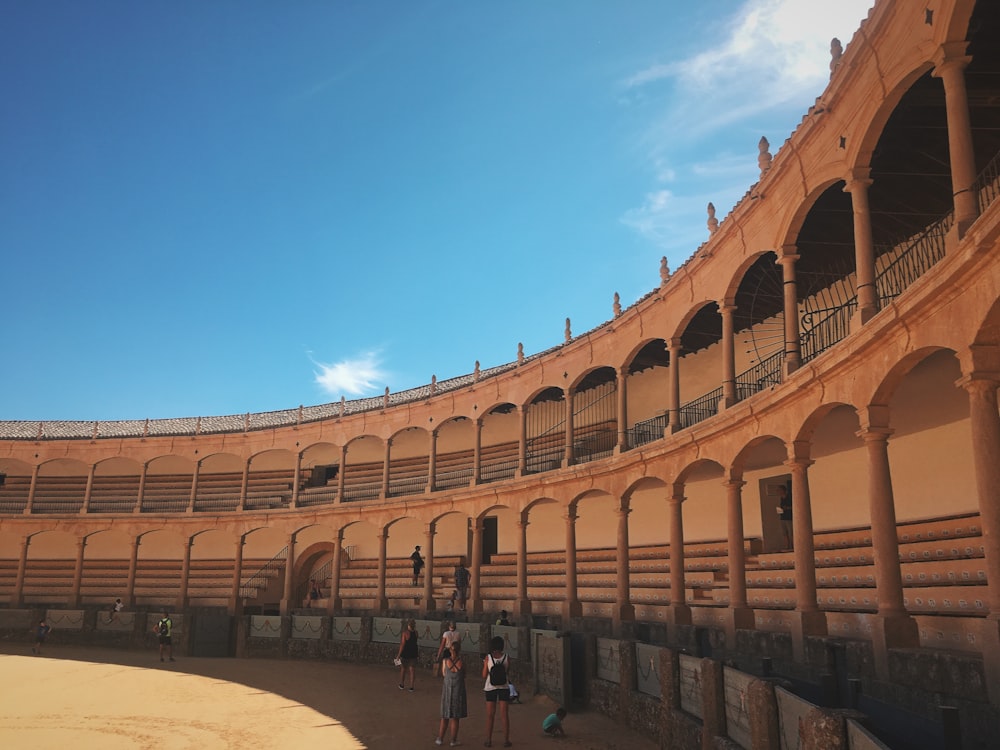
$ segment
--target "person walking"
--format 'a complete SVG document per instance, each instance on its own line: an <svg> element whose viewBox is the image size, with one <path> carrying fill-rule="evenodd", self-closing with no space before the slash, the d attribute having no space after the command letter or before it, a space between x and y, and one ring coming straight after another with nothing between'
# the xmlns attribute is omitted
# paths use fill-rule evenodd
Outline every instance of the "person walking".
<svg viewBox="0 0 1000 750"><path fill-rule="evenodd" d="M784 551L793 550L793 519L792 498L787 486L783 484L778 486L778 491L779 503L776 508L781 525L784 539Z"/></svg>
<svg viewBox="0 0 1000 750"><path fill-rule="evenodd" d="M447 607L448 610L453 610L457 598L459 610L465 611L468 595L471 575L469 571L465 566L465 560L463 556L459 561L454 570L454 578L455 588Z"/></svg>
<svg viewBox="0 0 1000 750"><path fill-rule="evenodd" d="M32 648L32 653L34 654L41 655L43 646L46 640L47 636L51 630L51 626L46 623L45 619L41 619L35 630L35 642Z"/></svg>
<svg viewBox="0 0 1000 750"><path fill-rule="evenodd" d="M409 619L401 635L400 644L396 659L400 662L400 681L397 687L401 690L405 690L405 676L408 670L410 678L409 692L413 692L415 683L415 666L419 655L418 646L418 636L415 629L416 625L415 620Z"/></svg>
<svg viewBox="0 0 1000 750"><path fill-rule="evenodd" d="M510 695L508 673L509 659L504 652L505 644L503 637L495 636L490 640L490 650L483 662L482 676L485 680L484 689L487 710L486 719L486 739L483 746L492 747L492 738L495 716L498 704L504 736L503 747L510 747L509 705Z"/></svg>
<svg viewBox="0 0 1000 750"><path fill-rule="evenodd" d="M158 635L160 661L163 663L165 654L171 662L175 661L172 655L172 628L173 624L168 612L164 611L163 616L158 622L154 628L154 632Z"/></svg>
<svg viewBox="0 0 1000 750"><path fill-rule="evenodd" d="M461 639L452 642L442 662L443 683L440 710L441 715L438 734L434 743L442 746L446 730L450 729L450 746L454 747L460 744L458 738L460 720L467 717L468 713L465 680L465 666L461 654Z"/></svg>

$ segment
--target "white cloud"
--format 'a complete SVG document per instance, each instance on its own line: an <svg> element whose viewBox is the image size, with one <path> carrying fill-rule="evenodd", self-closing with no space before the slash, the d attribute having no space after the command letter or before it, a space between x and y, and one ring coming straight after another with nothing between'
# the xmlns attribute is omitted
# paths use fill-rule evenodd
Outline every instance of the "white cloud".
<svg viewBox="0 0 1000 750"><path fill-rule="evenodd" d="M379 386L385 383L386 373L381 368L381 362L377 352L368 352L351 359L347 359L333 364L313 363L320 369L315 374L315 381L324 392L337 396L342 395L360 396L373 393L380 390Z"/></svg>
<svg viewBox="0 0 1000 750"><path fill-rule="evenodd" d="M624 84L630 89L642 88L668 80L676 83L675 99L671 102L675 126L685 124L689 128L696 123L700 134L782 104L807 100L820 94L829 77L830 43L835 35L846 46L872 4L872 0L840 0L836 2L818 3L799 0L748 0L730 20L721 24L718 43L687 59L655 64L630 76Z"/></svg>
<svg viewBox="0 0 1000 750"><path fill-rule="evenodd" d="M660 61L632 74L624 83L623 102L660 103L661 115L653 117L641 138L654 187L643 197L642 205L625 212L620 221L668 253L672 266L689 256L707 236L705 207L710 199L718 209L717 218L722 221L732 206L757 179L757 140L767 134L773 154L829 81L830 42L836 35L846 48L874 0L841 0L821 3L798 0L747 0L729 19L719 18L714 36L706 37L702 50L689 58ZM788 131L772 132L777 122Z"/></svg>

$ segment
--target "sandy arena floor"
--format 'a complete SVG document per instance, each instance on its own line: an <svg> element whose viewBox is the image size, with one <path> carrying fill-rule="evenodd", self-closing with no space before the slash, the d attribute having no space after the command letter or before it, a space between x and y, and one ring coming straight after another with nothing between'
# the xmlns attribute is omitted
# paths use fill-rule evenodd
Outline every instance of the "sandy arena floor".
<svg viewBox="0 0 1000 750"><path fill-rule="evenodd" d="M161 664L155 651L126 651L47 644L44 656L33 656L28 645L4 644L0 646L0 748L7 750L99 749L104 750L194 750L307 748L393 750L397 748L435 747L441 682L425 670L418 673L415 693L396 688L398 670L391 667L362 666L349 663L259 659L179 658L173 663ZM571 713L565 722L568 738L554 739L541 734L541 720L556 707L548 697L522 695L523 705L511 705L511 737L514 748L652 750L656 745L594 713ZM460 741L463 747L483 747L485 707L479 695L482 683L477 674L468 678L470 717L461 722ZM493 747L502 747L502 735L497 724Z"/></svg>

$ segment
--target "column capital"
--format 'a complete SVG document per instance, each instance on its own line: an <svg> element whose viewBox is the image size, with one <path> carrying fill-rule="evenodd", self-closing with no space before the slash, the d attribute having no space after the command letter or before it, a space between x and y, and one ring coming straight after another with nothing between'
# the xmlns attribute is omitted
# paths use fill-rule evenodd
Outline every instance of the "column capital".
<svg viewBox="0 0 1000 750"><path fill-rule="evenodd" d="M720 314L724 316L731 315L738 309L736 305L726 300L722 300L717 303L719 307Z"/></svg>
<svg viewBox="0 0 1000 750"><path fill-rule="evenodd" d="M996 390L1000 385L1000 372L973 372L967 375L963 375L959 380L955 381L955 385L969 392L987 392L990 390Z"/></svg>
<svg viewBox="0 0 1000 750"><path fill-rule="evenodd" d="M524 530L528 527L530 522L524 519L520 519L515 523L518 529Z"/></svg>
<svg viewBox="0 0 1000 750"><path fill-rule="evenodd" d="M566 521L571 523L576 521L578 517L577 511L575 507L567 507L565 516L563 516Z"/></svg>
<svg viewBox="0 0 1000 750"><path fill-rule="evenodd" d="M627 517L632 511L631 507L621 507L621 506L616 509L616 513L620 516Z"/></svg>
<svg viewBox="0 0 1000 750"><path fill-rule="evenodd" d="M933 66L932 77L942 77L943 73L949 69L964 70L973 58L967 54L968 41L954 41L944 43L937 48L931 58Z"/></svg>
<svg viewBox="0 0 1000 750"><path fill-rule="evenodd" d="M805 457L794 457L784 461L784 465L792 469L806 469L816 463L813 460Z"/></svg>
<svg viewBox="0 0 1000 750"><path fill-rule="evenodd" d="M730 489L741 489L747 484L744 480L730 479L722 482L723 487Z"/></svg>
<svg viewBox="0 0 1000 750"><path fill-rule="evenodd" d="M433 536L436 534L436 522L431 522L425 524L424 529L426 535Z"/></svg>
<svg viewBox="0 0 1000 750"><path fill-rule="evenodd" d="M887 442L890 436L895 432L892 428L886 427L878 427L868 426L856 432L856 436L860 438L867 443L874 442Z"/></svg>
<svg viewBox="0 0 1000 750"><path fill-rule="evenodd" d="M866 192L873 182L870 176L871 172L871 167L857 167L850 170L845 177L845 185L843 189L844 192L852 193L856 191Z"/></svg>

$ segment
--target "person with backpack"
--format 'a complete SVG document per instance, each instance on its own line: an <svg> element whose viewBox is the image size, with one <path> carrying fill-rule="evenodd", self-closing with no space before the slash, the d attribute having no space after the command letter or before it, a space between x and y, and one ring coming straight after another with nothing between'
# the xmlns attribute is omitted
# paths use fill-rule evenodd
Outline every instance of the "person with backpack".
<svg viewBox="0 0 1000 750"><path fill-rule="evenodd" d="M484 689L487 710L486 719L486 739L483 746L491 747L494 722L498 703L504 736L503 747L510 747L509 705L510 695L508 674L509 658L504 652L505 644L503 637L495 636L490 640L490 650L483 662L482 676L485 680Z"/></svg>
<svg viewBox="0 0 1000 750"><path fill-rule="evenodd" d="M172 621L168 612L164 611L163 616L158 622L154 628L154 632L158 635L160 661L164 662L164 654L168 657L170 662L175 661L172 655Z"/></svg>

